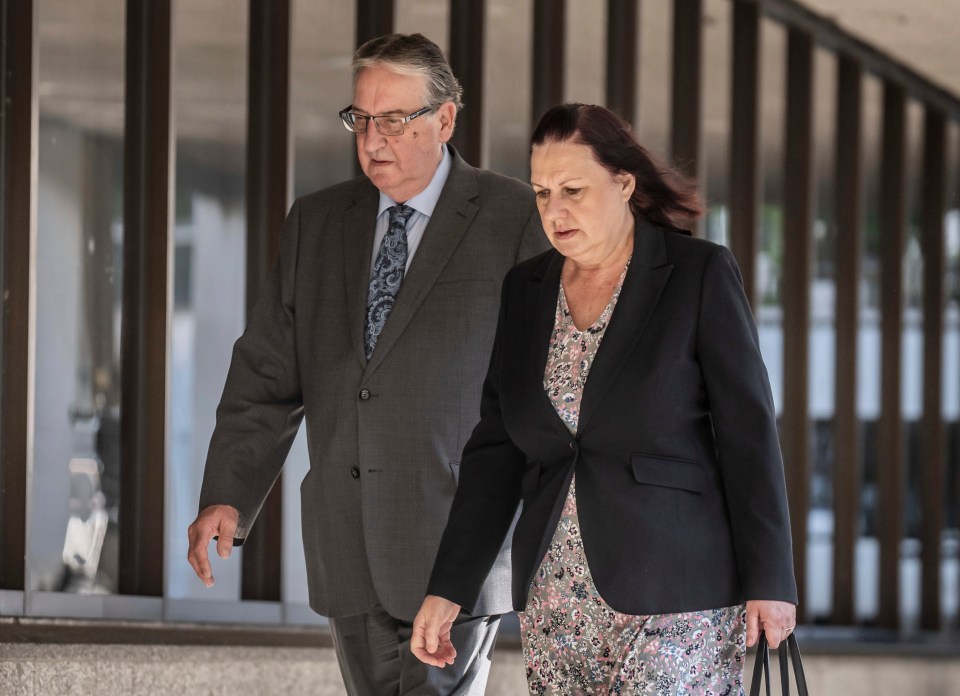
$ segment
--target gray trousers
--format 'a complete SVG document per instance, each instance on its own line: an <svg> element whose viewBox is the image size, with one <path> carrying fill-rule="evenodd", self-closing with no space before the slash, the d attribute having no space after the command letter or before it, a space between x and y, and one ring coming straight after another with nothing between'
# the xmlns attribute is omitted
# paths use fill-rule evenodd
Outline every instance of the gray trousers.
<svg viewBox="0 0 960 696"><path fill-rule="evenodd" d="M413 624L393 618L379 604L364 614L328 620L342 676L349 696L483 696L488 676L500 617L460 617L451 629L451 639L457 651L455 662L442 669L426 665L416 658L409 649Z"/></svg>

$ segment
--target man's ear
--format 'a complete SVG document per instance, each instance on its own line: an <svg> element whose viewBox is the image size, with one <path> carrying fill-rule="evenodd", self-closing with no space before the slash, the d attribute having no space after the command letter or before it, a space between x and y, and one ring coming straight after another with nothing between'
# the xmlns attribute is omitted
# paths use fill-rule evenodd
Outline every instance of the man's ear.
<svg viewBox="0 0 960 696"><path fill-rule="evenodd" d="M455 104L450 100L437 107L436 116L440 125L440 141L445 143L452 137L455 127L455 123L457 112Z"/></svg>

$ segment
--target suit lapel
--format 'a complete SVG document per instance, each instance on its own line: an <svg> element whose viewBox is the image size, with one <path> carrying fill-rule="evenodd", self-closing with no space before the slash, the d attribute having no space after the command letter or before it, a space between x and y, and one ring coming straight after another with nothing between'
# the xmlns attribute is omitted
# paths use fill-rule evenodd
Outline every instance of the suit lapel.
<svg viewBox="0 0 960 696"><path fill-rule="evenodd" d="M608 390L622 369L624 364L632 355L654 311L673 268L667 261L663 236L664 232L642 219L637 219L635 226L635 238L633 255L615 308L589 373L582 398L577 432L582 433Z"/></svg>
<svg viewBox="0 0 960 696"><path fill-rule="evenodd" d="M440 197L402 284L394 306L385 324L367 368L368 374L375 370L396 343L433 286L471 224L479 209L476 201L479 191L473 169L463 161L454 149L449 146L453 160L452 166ZM361 349L363 327L361 318ZM369 256L368 263L367 277L369 277Z"/></svg>
<svg viewBox="0 0 960 696"><path fill-rule="evenodd" d="M364 366L367 362L364 347L364 330L367 299L370 281L371 263L377 210L379 197L376 189L367 180L358 190L353 204L345 209L341 226L347 306L350 333L358 358Z"/></svg>

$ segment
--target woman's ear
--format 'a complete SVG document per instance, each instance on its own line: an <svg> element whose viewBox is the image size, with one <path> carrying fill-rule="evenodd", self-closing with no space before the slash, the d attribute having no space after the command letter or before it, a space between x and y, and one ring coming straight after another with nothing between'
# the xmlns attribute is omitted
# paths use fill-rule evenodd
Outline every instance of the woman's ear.
<svg viewBox="0 0 960 696"><path fill-rule="evenodd" d="M624 201L629 201L636 187L636 177L632 173L622 172L616 176L615 179L620 186L622 195Z"/></svg>

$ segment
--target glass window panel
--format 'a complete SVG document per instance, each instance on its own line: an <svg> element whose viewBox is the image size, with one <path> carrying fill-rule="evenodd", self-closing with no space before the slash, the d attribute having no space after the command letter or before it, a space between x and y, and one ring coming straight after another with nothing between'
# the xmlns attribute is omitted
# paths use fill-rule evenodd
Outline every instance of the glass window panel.
<svg viewBox="0 0 960 696"><path fill-rule="evenodd" d="M909 422L916 422L922 417L922 378L923 340L922 309L923 293L923 259L921 249L922 192L924 173L923 168L924 110L920 103L910 99L907 105L907 164L905 173L907 214L903 264L904 311L901 380L903 418Z"/></svg>
<svg viewBox="0 0 960 696"><path fill-rule="evenodd" d="M701 189L706 195L707 213L702 228L707 239L725 245L729 243L728 215L729 211L729 169L731 108L730 101L732 78L731 68L732 4L726 0L706 0L704 10L703 114L702 118L703 158Z"/></svg>
<svg viewBox="0 0 960 696"><path fill-rule="evenodd" d="M336 113L352 101L352 76L350 67L355 47L355 9L352 3L317 3L310 0L295 0L292 4L291 67L291 112L294 170L293 190L299 196L321 189L354 176L356 157L355 137L345 130ZM320 619L309 610L306 565L302 543L300 485L309 468L305 429L301 428L288 456L283 473L282 568L282 595L288 621L299 623L312 622ZM401 13L405 16L416 8L407 8Z"/></svg>
<svg viewBox="0 0 960 696"><path fill-rule="evenodd" d="M860 423L860 448L862 480L861 507L861 535L856 542L855 585L855 615L858 621L876 620L879 609L878 473L877 456L878 422L880 411L881 355L880 292L880 182L882 156L883 84L875 75L866 74L863 81L862 161L864 204L860 274L860 304L858 338L857 388L857 410Z"/></svg>
<svg viewBox="0 0 960 696"><path fill-rule="evenodd" d="M653 152L666 158L670 151L670 113L672 88L671 84L672 72L673 2L640 2L639 21L639 83L637 89L637 121L634 125L638 138L642 144Z"/></svg>
<svg viewBox="0 0 960 696"><path fill-rule="evenodd" d="M448 55L449 43L450 3L445 0L395 0L395 31L406 34L421 33L435 43ZM468 103L465 97L464 104Z"/></svg>
<svg viewBox="0 0 960 696"><path fill-rule="evenodd" d="M770 379L775 404L778 416L782 409L783 383L783 324L781 290L783 259L783 168L786 107L786 31L782 25L769 19L762 19L761 26L760 127L761 131L761 204L759 228L759 245L756 274L758 296L757 319L761 349Z"/></svg>
<svg viewBox="0 0 960 696"><path fill-rule="evenodd" d="M808 520L807 609L811 617L829 617L832 607L833 555L832 551L833 517L833 422L835 399L835 254L837 227L834 198L837 101L837 62L835 54L818 47L814 51L813 100L813 189L814 201L812 239L812 274L810 292L810 318L808 392L811 423L811 453L810 510Z"/></svg>
<svg viewBox="0 0 960 696"><path fill-rule="evenodd" d="M904 500L904 520L906 537L913 539L920 537L922 495L920 489L921 463L920 422L923 415L923 296L924 268L921 248L922 190L924 183L924 108L918 101L910 99L907 104L907 163L905 175L906 191L907 222L903 261L903 280L904 298L901 354L901 404L906 448L907 488ZM909 627L919 621L920 593L920 564L918 543L907 543L902 547L901 568L902 579L901 594L901 610Z"/></svg>
<svg viewBox="0 0 960 696"><path fill-rule="evenodd" d="M564 71L564 101L591 104L605 104L606 46L606 33L607 11L606 3L594 2L566 2L565 56Z"/></svg>
<svg viewBox="0 0 960 696"><path fill-rule="evenodd" d="M532 129L532 69L533 4L531 0L488 0L484 79L485 99L485 128L486 166L493 170L527 181L529 177L529 140ZM464 100L467 104L471 95L464 95Z"/></svg>
<svg viewBox="0 0 960 696"><path fill-rule="evenodd" d="M122 291L122 179L125 3L121 0L39 0L36 4L38 27L38 60L39 156L37 194L35 406L34 454L28 496L27 589L103 594L115 591L117 580L117 514L119 502L119 322Z"/></svg>
<svg viewBox="0 0 960 696"><path fill-rule="evenodd" d="M291 42L291 133L293 145L293 190L297 197L353 177L356 158L355 137L345 130L336 113L352 101L352 83L350 66L355 46L355 9L353 3L314 2L310 0L294 0L291 4L292 23Z"/></svg>
<svg viewBox="0 0 960 696"><path fill-rule="evenodd" d="M901 405L904 429L907 487L904 498L904 518L906 541L901 547L901 576L900 599L901 618L906 628L916 629L919 619L921 596L921 579L920 546L922 493L920 489L921 467L921 422L923 406L923 296L924 266L921 248L922 228L922 194L924 183L924 109L922 104L912 99L907 102L907 164L905 173L907 213L905 243L903 251L903 323L901 343Z"/></svg>
<svg viewBox="0 0 960 696"><path fill-rule="evenodd" d="M205 588L186 561L188 524L195 518L205 460L233 344L243 329L245 312L245 235L244 172L246 131L248 15L246 4L228 0L176 0L173 4L173 62L175 69L172 79L176 149L173 309L171 326L166 531L167 597L182 599L238 600L242 554L237 551L225 562L212 551L210 557L216 584L210 589Z"/></svg>

